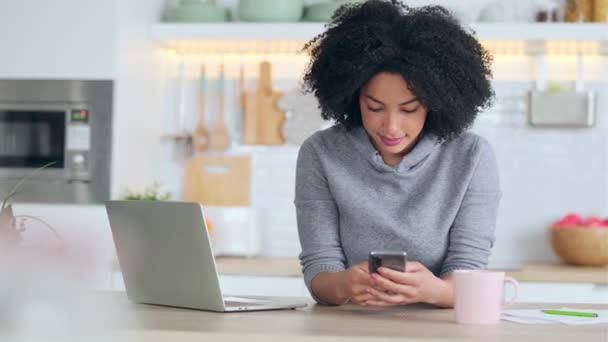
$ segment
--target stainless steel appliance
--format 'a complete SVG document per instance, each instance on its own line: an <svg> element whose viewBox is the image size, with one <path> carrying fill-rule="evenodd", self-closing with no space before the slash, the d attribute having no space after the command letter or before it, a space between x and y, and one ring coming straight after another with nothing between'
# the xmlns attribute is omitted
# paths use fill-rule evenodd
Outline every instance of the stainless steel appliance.
<svg viewBox="0 0 608 342"><path fill-rule="evenodd" d="M101 203L110 199L113 81L104 80L0 80L0 190L6 194L19 180L41 166L53 162L52 165L36 173L22 188L21 192L14 197L14 202L67 203Z"/></svg>

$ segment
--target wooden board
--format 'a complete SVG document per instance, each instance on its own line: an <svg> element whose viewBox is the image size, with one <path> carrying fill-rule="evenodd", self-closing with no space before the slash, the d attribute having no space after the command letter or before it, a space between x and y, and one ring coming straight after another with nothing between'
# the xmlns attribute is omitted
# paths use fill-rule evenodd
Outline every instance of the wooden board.
<svg viewBox="0 0 608 342"><path fill-rule="evenodd" d="M260 77L257 90L252 92L245 92L245 117L244 140L245 144L278 145L283 144L285 141L282 135L282 126L285 120L285 114L278 106L277 102L285 93L272 90L271 65L267 62L260 63Z"/></svg>
<svg viewBox="0 0 608 342"><path fill-rule="evenodd" d="M184 200L189 201L198 202L205 205L220 206L250 206L250 187L251 161L249 156L205 155L200 155L192 158L188 161L185 167Z"/></svg>

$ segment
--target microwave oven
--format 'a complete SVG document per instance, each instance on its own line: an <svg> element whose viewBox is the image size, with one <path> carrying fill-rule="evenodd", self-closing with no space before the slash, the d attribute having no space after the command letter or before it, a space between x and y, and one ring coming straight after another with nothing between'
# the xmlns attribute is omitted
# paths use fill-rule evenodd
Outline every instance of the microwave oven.
<svg viewBox="0 0 608 342"><path fill-rule="evenodd" d="M14 198L14 202L67 203L102 203L110 198L112 81L37 80L0 80L0 190L5 193L9 191L24 177L30 177L21 190ZM46 165L45 169L37 170Z"/></svg>

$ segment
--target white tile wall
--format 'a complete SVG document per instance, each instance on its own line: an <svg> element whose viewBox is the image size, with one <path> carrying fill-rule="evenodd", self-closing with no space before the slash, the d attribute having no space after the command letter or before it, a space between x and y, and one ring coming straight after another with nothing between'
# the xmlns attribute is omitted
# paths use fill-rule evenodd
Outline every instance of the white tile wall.
<svg viewBox="0 0 608 342"><path fill-rule="evenodd" d="M492 258L494 265L527 259L546 260L556 259L551 250L546 235L546 228L554 220L569 212L578 212L584 215L608 216L608 121L605 116L608 112L608 83L606 77L607 62L596 58L586 70L593 73L586 87L598 92L597 122L594 128L572 129L558 129L534 128L526 125L527 91L533 87L533 82L527 79L518 81L506 76L509 70L513 70L523 77L529 74L529 60L524 58L500 60L494 75L503 81L494 81L497 98L494 106L480 115L472 130L486 137L494 147L499 164L503 194L497 226L497 239ZM237 147L237 151L245 151L253 156L252 205L257 214L257 227L261 241L260 254L276 256L296 256L300 250L297 234L293 195L297 146L282 146L278 147ZM168 161L160 179L171 185L177 195L181 192L181 166L168 149L166 157ZM572 68L561 69L551 66L554 79L563 80L572 79ZM285 91L296 85L296 81L283 79L276 82L275 87ZM228 92L227 102L235 92Z"/></svg>
<svg viewBox="0 0 608 342"><path fill-rule="evenodd" d="M587 129L562 129L532 128L525 125L525 105L522 112L521 99L525 99L524 94L520 94L523 84L496 84L498 101L518 103L517 110L511 114L511 119L505 122L491 122L484 117L476 123L473 130L487 138L494 147L499 165L503 194L497 227L497 239L493 254L493 260L529 259L546 260L555 259L547 240L546 229L551 222L570 212L578 212L584 215L607 215L608 191L606 184L608 165L608 124L606 119L608 91L606 83L589 84L590 88L598 91L599 95L597 123L595 127ZM508 98L514 95L517 100Z"/></svg>
<svg viewBox="0 0 608 342"><path fill-rule="evenodd" d="M284 256L297 255L300 249L296 227L295 208L293 203L295 186L295 174L298 146L283 146L285 147L269 148L264 151L254 152L253 158L252 205L258 210L260 217L260 231L262 235L262 254L272 256Z"/></svg>

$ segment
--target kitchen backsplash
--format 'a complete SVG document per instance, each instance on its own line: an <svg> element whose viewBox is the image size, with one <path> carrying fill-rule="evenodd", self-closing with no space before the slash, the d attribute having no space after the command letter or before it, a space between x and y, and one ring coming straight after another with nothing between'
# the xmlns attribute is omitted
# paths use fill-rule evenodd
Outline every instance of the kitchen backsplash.
<svg viewBox="0 0 608 342"><path fill-rule="evenodd" d="M546 128L531 128L525 124L526 112L526 95L521 85L496 86L498 102L504 101L516 103L517 110L507 115L511 118L502 122L480 119L472 130L488 139L494 147L498 159L503 196L500 207L497 229L497 239L493 254L495 260L527 259L544 260L555 258L548 243L546 228L556 219L569 212L578 212L588 215L606 215L608 211L608 142L607 104L608 88L606 83L588 83L588 89L598 91L597 123L593 128L564 129ZM488 117L496 115L492 108L486 113Z"/></svg>
<svg viewBox="0 0 608 342"><path fill-rule="evenodd" d="M546 229L551 222L569 212L579 212L585 215L606 215L608 211L608 123L605 116L608 111L608 83L597 81L604 76L595 74L586 85L586 89L598 91L597 122L593 128L535 128L527 125L527 92L534 87L533 82L510 80L494 81L496 100L494 106L481 114L472 130L488 139L494 147L498 159L503 195L498 218L497 238L492 260L496 263L523 259L542 260L555 260L546 236ZM226 217L239 217L234 209L208 208L209 217L225 225L214 224L218 254L260 254L266 256L296 256L300 250L297 233L295 211L293 203L295 170L298 146L284 145L273 147L233 146L230 153L251 155L252 159L251 197L252 205L245 216L231 223ZM167 144L160 180L179 197L182 191L183 171L182 166L183 158L176 157L175 145ZM280 79L273 82L276 88L287 91L297 85L294 80ZM231 124L230 113L236 102L235 93L227 90L227 122ZM195 104L193 98L185 102Z"/></svg>

